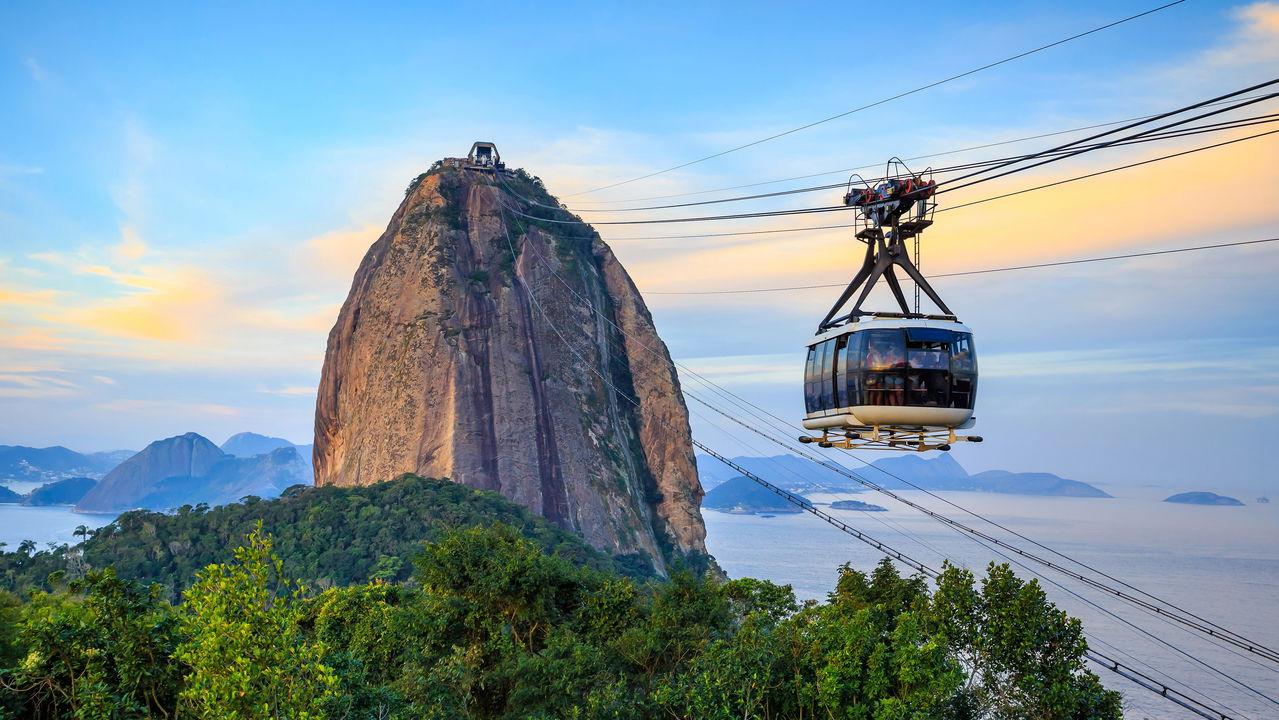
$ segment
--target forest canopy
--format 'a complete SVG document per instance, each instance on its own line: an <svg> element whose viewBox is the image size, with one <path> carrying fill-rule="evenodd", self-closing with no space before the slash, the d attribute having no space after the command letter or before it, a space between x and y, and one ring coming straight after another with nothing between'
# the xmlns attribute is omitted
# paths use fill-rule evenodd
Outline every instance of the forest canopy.
<svg viewBox="0 0 1279 720"><path fill-rule="evenodd" d="M190 508L173 516L133 513L76 548L7 554L23 593L0 592L0 718L369 718L837 718L855 720L1002 718L1121 718L1121 699L1086 668L1081 624L1052 605L1036 582L1019 580L1005 565L991 565L981 577L947 566L933 586L922 577L903 577L887 559L867 574L845 565L825 602L799 602L789 586L680 569L667 578L628 575L618 563L497 498L478 497L495 505L480 513L473 490L412 477L370 488L295 492L273 503L251 502L218 511ZM408 503L408 513L429 511L424 540L396 546L380 533L395 523L369 520L392 512L394 502ZM43 583L26 584L38 567L55 569ZM347 545L355 548L348 562L325 554ZM123 569L100 563L107 556L121 561ZM427 492L430 502L406 495Z"/></svg>

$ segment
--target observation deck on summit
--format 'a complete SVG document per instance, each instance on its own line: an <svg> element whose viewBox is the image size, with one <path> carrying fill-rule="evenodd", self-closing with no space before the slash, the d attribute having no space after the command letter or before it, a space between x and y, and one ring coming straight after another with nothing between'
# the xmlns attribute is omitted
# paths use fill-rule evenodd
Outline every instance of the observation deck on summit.
<svg viewBox="0 0 1279 720"><path fill-rule="evenodd" d="M466 158L453 157L445 158L443 162L447 166L455 168L489 172L506 171L505 164L501 161L500 154L495 144L487 141L475 141Z"/></svg>

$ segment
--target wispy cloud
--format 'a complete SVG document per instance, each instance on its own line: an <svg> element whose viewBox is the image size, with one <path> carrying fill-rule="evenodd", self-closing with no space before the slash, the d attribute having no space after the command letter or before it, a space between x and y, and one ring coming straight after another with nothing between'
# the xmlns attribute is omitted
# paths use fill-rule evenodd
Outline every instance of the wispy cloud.
<svg viewBox="0 0 1279 720"><path fill-rule="evenodd" d="M0 397L15 398L47 398L66 397L75 395L79 387L76 383L60 377L36 373L0 373Z"/></svg>
<svg viewBox="0 0 1279 720"><path fill-rule="evenodd" d="M275 388L260 388L259 392L264 394L280 396L313 396L317 391L316 386L286 386Z"/></svg>
<svg viewBox="0 0 1279 720"><path fill-rule="evenodd" d="M241 415L239 408L217 403L196 403L171 401L129 399L122 399L93 404L91 407L96 410L113 413L140 415L168 414L173 415L198 415L202 414L225 417Z"/></svg>
<svg viewBox="0 0 1279 720"><path fill-rule="evenodd" d="M23 58L22 63L27 72L29 77L34 81L41 84L46 83L49 78L48 73L40 62L35 57L27 56Z"/></svg>
<svg viewBox="0 0 1279 720"><path fill-rule="evenodd" d="M799 353L746 355L676 359L687 370L680 368L681 382L691 389L703 387L697 375L716 383L736 386L770 384L784 385L798 383L803 365L803 355Z"/></svg>

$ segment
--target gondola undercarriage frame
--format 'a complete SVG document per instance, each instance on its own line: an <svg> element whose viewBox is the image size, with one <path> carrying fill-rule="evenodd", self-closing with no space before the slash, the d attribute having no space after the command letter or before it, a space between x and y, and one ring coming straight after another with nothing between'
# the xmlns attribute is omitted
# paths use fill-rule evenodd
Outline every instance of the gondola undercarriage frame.
<svg viewBox="0 0 1279 720"><path fill-rule="evenodd" d="M819 438L807 435L798 437L800 443L815 444L823 448L836 448L848 450L875 450L924 452L934 450L949 451L953 444L961 442L983 442L982 436L957 434L954 428L928 428L914 429L898 427L870 426L835 430L825 430Z"/></svg>

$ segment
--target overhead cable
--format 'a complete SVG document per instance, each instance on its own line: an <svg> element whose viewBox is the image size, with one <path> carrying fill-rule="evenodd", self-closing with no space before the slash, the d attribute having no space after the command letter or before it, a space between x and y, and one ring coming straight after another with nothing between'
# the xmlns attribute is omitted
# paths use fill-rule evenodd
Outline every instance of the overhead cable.
<svg viewBox="0 0 1279 720"><path fill-rule="evenodd" d="M1184 0L1170 2L1023 52L959 73L941 79L840 113L737 146L654 172L572 194L585 195L647 179L759 145L796 133L948 83L1049 49L1129 22L1181 4Z"/></svg>

